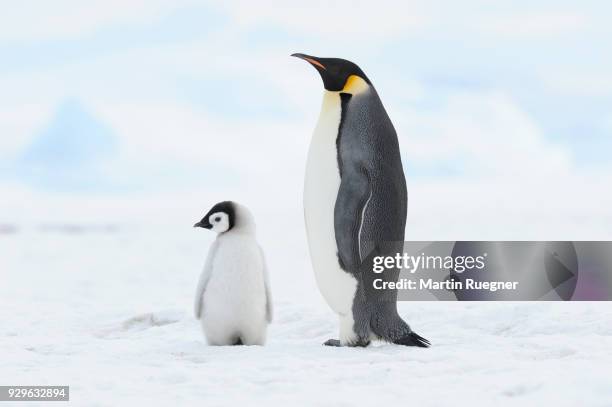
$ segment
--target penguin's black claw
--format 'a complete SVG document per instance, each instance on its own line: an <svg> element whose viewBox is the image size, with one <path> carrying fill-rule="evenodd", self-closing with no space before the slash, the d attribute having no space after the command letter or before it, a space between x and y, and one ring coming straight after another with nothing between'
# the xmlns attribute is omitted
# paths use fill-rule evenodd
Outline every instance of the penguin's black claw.
<svg viewBox="0 0 612 407"><path fill-rule="evenodd" d="M393 343L406 346L414 346L426 348L431 346L431 344L428 340L413 332L397 340L393 341Z"/></svg>
<svg viewBox="0 0 612 407"><path fill-rule="evenodd" d="M339 340L337 339L330 339L323 343L325 344L322 344L326 346L341 347L341 344Z"/></svg>

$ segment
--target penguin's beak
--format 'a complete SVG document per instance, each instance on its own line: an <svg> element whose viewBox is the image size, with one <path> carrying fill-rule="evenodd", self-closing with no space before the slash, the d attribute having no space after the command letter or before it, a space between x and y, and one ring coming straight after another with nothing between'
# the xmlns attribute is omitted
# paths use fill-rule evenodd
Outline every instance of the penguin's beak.
<svg viewBox="0 0 612 407"><path fill-rule="evenodd" d="M327 69L320 61L317 57L311 56L305 54L299 53L295 53L291 55L291 56L299 58L304 60L308 62L316 68L319 69L325 70Z"/></svg>
<svg viewBox="0 0 612 407"><path fill-rule="evenodd" d="M206 220L202 220L194 224L194 227L199 227L208 229L212 228L212 225Z"/></svg>

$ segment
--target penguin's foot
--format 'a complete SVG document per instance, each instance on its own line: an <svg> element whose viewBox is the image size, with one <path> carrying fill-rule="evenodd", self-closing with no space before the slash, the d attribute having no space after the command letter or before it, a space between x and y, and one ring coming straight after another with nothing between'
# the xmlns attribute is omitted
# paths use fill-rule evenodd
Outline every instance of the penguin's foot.
<svg viewBox="0 0 612 407"><path fill-rule="evenodd" d="M325 346L341 347L342 346L340 340L336 339L330 339L325 342L324 343Z"/></svg>
<svg viewBox="0 0 612 407"><path fill-rule="evenodd" d="M370 342L371 341L364 341L360 340L360 341L353 342L346 345L346 346L351 347L365 347L369 346ZM336 339L330 339L325 342L324 343L325 346L342 347L341 341Z"/></svg>

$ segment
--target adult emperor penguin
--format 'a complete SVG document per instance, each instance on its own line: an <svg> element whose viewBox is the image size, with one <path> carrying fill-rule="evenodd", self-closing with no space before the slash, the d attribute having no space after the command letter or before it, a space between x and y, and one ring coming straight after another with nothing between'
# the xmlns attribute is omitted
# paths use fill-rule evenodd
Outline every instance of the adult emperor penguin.
<svg viewBox="0 0 612 407"><path fill-rule="evenodd" d="M307 161L304 191L304 203L306 227L311 259L319 289L330 306L339 316L339 339L330 339L324 343L329 346L367 346L373 338L409 346L429 347L429 342L412 331L407 323L397 314L397 290L373 290L366 286L362 262L374 252L378 255L392 255L402 251L407 210L407 192L396 132L371 81L356 64L340 58L321 58L298 53L292 55L308 62L319 72L325 89L321 111L310 145ZM398 281L399 269L384 271L383 278L388 281Z"/></svg>
<svg viewBox="0 0 612 407"><path fill-rule="evenodd" d="M252 216L246 207L231 201L224 201L213 206L201 221L197 222L194 226L209 229L219 234L209 250L206 262L197 287L194 308L196 318L200 320L209 345L261 345L265 344L267 324L272 321L272 305L268 275L263 252L257 242L255 235L255 224Z"/></svg>

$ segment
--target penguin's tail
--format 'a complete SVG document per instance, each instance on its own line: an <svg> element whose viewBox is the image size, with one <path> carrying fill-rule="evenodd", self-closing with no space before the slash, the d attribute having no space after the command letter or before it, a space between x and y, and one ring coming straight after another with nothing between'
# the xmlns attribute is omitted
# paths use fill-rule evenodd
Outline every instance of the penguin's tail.
<svg viewBox="0 0 612 407"><path fill-rule="evenodd" d="M371 329L380 339L400 345L409 346L414 346L424 348L431 346L430 341L413 332L407 323L398 315L396 311L387 311L389 312L376 313L371 320Z"/></svg>
<svg viewBox="0 0 612 407"><path fill-rule="evenodd" d="M393 343L406 346L415 346L425 348L430 347L431 345L430 341L422 337L414 332L410 332L410 333L400 338L393 341Z"/></svg>

